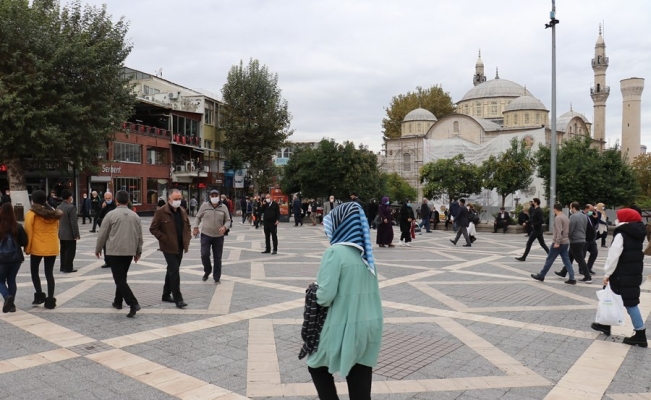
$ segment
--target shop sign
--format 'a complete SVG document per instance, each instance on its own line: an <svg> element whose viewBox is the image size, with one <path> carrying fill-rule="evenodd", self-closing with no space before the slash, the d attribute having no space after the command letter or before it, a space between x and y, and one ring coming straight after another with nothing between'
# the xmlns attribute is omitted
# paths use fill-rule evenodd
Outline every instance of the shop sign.
<svg viewBox="0 0 651 400"><path fill-rule="evenodd" d="M119 174L121 173L121 167L115 167L106 165L102 165L102 173Z"/></svg>
<svg viewBox="0 0 651 400"><path fill-rule="evenodd" d="M204 189L206 188L206 184L204 183L199 183L198 186L199 189Z"/></svg>
<svg viewBox="0 0 651 400"><path fill-rule="evenodd" d="M7 172L7 168L6 165L0 165L0 172Z"/></svg>

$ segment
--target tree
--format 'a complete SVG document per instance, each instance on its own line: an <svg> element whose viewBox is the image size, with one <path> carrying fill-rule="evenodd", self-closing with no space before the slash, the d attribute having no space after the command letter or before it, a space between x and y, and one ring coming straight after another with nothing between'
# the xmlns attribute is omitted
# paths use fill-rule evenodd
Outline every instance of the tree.
<svg viewBox="0 0 651 400"><path fill-rule="evenodd" d="M612 148L601 152L592 146L592 141L590 137L576 137L564 142L557 152L557 173L556 177L557 187L557 202L566 206L575 200L581 204L602 202L611 207L630 204L638 193L639 188L633 168L624 161L619 148ZM535 156L538 167L538 176L544 180L545 192L549 193L550 177L550 148L541 145Z"/></svg>
<svg viewBox="0 0 651 400"><path fill-rule="evenodd" d="M303 196L312 198L325 197L332 195L340 199L348 198L351 191L356 191L361 198L366 199L376 196L381 192L381 185L380 174L377 164L377 156L360 144L358 148L351 142L346 142L339 144L332 140L323 139L314 148L308 147L294 152L284 170L280 185L285 193L301 192Z"/></svg>
<svg viewBox="0 0 651 400"><path fill-rule="evenodd" d="M449 159L441 159L427 163L421 168L420 175L421 183L424 184L423 190L426 197L430 197L434 199L440 199L445 193L451 198L457 198L466 197L472 194L479 193L482 188L481 172L480 167L466 162L463 154L459 154Z"/></svg>
<svg viewBox="0 0 651 400"><path fill-rule="evenodd" d="M428 110L439 118L445 116L454 112L455 108L449 93L444 91L440 85L436 85L425 89L419 86L414 92L410 92L393 97L388 108L385 109L387 115L382 121L383 133L385 138L399 138L401 135L401 124L407 114L411 111L420 107Z"/></svg>
<svg viewBox="0 0 651 400"><path fill-rule="evenodd" d="M383 195L388 197L392 200L401 201L406 198L413 199L415 200L417 196L417 191L403 178L399 174L394 172L395 173L383 174L382 177L384 189Z"/></svg>
<svg viewBox="0 0 651 400"><path fill-rule="evenodd" d="M515 192L529 187L533 180L533 174L535 170L535 162L529 148L527 148L525 142L514 137L510 142L511 147L497 156L492 155L482 163L483 187L489 189L494 189L502 198L501 206L504 207L506 197Z"/></svg>
<svg viewBox="0 0 651 400"><path fill-rule="evenodd" d="M648 199L651 198L651 153L644 153L646 154L641 154L634 159L631 165L635 173L640 190L638 198L635 202L640 203L648 203Z"/></svg>
<svg viewBox="0 0 651 400"><path fill-rule="evenodd" d="M123 64L132 47L125 39L129 25L123 19L113 22L105 7L82 6L77 0L62 8L56 0L0 0L0 97L0 157L6 163L12 196L18 195L18 202L29 204L26 190L25 163L28 159L31 165L41 166L47 163L67 170L70 165L80 169L88 166L106 145L120 125L133 111L135 96L122 73Z"/></svg>
<svg viewBox="0 0 651 400"><path fill-rule="evenodd" d="M267 67L260 64L258 60L251 59L246 67L241 60L239 65L233 65L227 76L227 80L222 89L223 99L225 103L222 124L222 128L225 133L224 145L228 153L229 162L234 169L239 169L248 164L253 177L253 184L257 192L257 171L264 170L274 153L283 146L286 139L293 133L290 129L291 116L288 110L288 102L282 98L280 89L278 85L278 76L269 72Z"/></svg>

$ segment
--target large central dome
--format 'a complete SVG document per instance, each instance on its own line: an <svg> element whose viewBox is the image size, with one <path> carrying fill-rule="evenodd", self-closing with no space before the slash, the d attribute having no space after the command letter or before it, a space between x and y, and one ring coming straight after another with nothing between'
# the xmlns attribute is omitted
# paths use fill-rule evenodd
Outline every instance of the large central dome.
<svg viewBox="0 0 651 400"><path fill-rule="evenodd" d="M522 86L514 82L504 79L494 79L482 83L474 87L464 95L464 97L459 101L464 101L483 98L500 97L519 97L524 95L534 97L531 93Z"/></svg>

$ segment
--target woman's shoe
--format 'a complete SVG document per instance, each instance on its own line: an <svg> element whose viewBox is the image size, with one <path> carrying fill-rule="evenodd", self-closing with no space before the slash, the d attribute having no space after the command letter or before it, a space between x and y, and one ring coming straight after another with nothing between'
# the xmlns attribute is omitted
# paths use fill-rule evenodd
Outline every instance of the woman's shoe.
<svg viewBox="0 0 651 400"><path fill-rule="evenodd" d="M32 303L32 305L39 305L44 303L46 299L46 297L45 293L41 292L38 292L34 294L34 300Z"/></svg>
<svg viewBox="0 0 651 400"><path fill-rule="evenodd" d="M591 326L592 329L603 333L608 336L610 336L611 332L611 326L599 324L597 323L592 323Z"/></svg>
<svg viewBox="0 0 651 400"><path fill-rule="evenodd" d="M382 247L387 247L383 244L380 244L379 247L384 248Z"/></svg>
<svg viewBox="0 0 651 400"><path fill-rule="evenodd" d="M3 313L9 313L12 308L14 304L14 296L9 296L5 299L4 304L2 309Z"/></svg>
<svg viewBox="0 0 651 400"><path fill-rule="evenodd" d="M645 331L647 330L645 329L641 329L643 330L635 330L635 334L633 336L624 338L623 343L626 344L633 346L648 347L648 344Z"/></svg>
<svg viewBox="0 0 651 400"><path fill-rule="evenodd" d="M49 297L45 299L45 303L44 307L48 309L54 309L56 306L56 298L50 297Z"/></svg>

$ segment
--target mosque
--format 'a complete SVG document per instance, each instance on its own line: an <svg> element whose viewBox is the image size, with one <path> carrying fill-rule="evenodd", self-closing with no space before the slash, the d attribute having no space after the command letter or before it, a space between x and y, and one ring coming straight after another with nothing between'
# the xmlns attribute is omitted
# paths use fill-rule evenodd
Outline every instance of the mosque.
<svg viewBox="0 0 651 400"><path fill-rule="evenodd" d="M551 140L550 113L544 104L524 87L515 82L500 78L497 69L494 80L487 80L480 51L473 78L474 86L456 104L456 112L438 119L432 112L419 107L406 115L401 125L401 138L386 139L386 150L381 162L385 171L398 173L418 190L419 198L422 198L422 188L418 178L420 167L425 163L443 158L449 158L461 153L469 163L479 164L490 156L499 154L509 148L511 139L515 137L523 140L533 149L537 149L539 142L549 146ZM556 118L557 141L559 145L575 136L591 136L595 147L603 150L605 146L605 109L610 90L606 83L606 71L609 62L600 26L592 66L594 73L594 86L589 90L594 106L594 125L582 114L571 109ZM621 88L624 98L624 105L622 150L628 150L629 160L640 153L640 102L643 85L643 78L622 79ZM538 196L544 203L546 196L542 179L535 176L532 185L528 188L507 198L508 205L518 198L524 201ZM497 205L499 196L490 190L486 190L472 200L484 205Z"/></svg>

